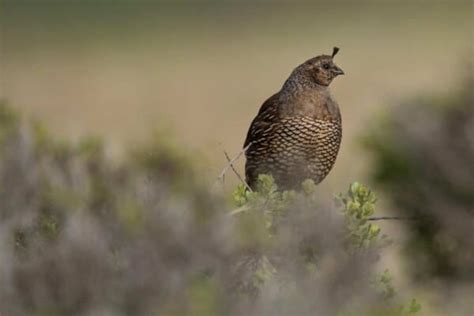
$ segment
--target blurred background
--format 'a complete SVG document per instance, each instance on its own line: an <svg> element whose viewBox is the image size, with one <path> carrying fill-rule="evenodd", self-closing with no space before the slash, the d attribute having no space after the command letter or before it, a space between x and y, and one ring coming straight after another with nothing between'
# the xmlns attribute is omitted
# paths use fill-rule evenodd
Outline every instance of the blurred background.
<svg viewBox="0 0 474 316"><path fill-rule="evenodd" d="M71 139L89 133L105 136L112 144L133 143L148 135L153 129L172 131L189 152L210 162L204 176L215 179L225 163L223 148L233 155L241 149L249 124L264 100L278 90L294 67L313 56L330 53L334 45L342 49L337 61L347 75L333 82L332 91L342 108L344 136L341 152L334 170L324 184L332 189L362 176L366 158L354 146L357 137L374 115L387 109L392 99L424 92L448 92L456 86L472 52L472 2L464 2L364 2L360 3L340 2L329 3L232 2L154 3L143 1L57 1L5 1L2 6L1 97L22 111L40 118L55 132Z"/></svg>
<svg viewBox="0 0 474 316"><path fill-rule="evenodd" d="M104 139L111 160L121 161L126 149L147 140L157 131L163 137L172 139L181 154L199 162L197 176L212 184L226 164L224 149L232 156L240 151L249 125L263 101L278 90L294 67L313 56L331 53L333 45L342 48L335 61L346 73L331 84L332 93L340 105L343 119L343 142L335 167L319 188L323 199L330 199L354 180L368 182L380 198L380 213L427 216L432 224L390 222L381 224L395 239L396 243L383 262L398 274L401 286L413 289L429 302L439 302L447 289L464 303L470 301L458 315L472 315L473 296L458 293L473 293L473 244L469 234L474 226L474 180L473 81L473 1L339 1L314 3L266 1L257 2L235 1L210 2L86 1L7 1L2 2L0 10L1 43L0 50L0 98L25 117L40 119L58 138L75 141L87 135L96 135ZM239 180L228 175L225 189L231 192ZM244 160L240 159L237 166L242 173Z"/></svg>

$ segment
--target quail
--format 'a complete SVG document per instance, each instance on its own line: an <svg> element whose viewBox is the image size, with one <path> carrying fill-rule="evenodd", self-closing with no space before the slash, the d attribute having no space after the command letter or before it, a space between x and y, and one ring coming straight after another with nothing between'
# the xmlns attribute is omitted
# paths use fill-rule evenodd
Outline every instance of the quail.
<svg viewBox="0 0 474 316"><path fill-rule="evenodd" d="M303 181L308 178L317 183L321 182L329 173L335 162L340 146L342 135L341 115L338 105L330 93L329 86L334 78L345 73L332 61L340 48L334 47L332 55L321 55L308 60L294 69L279 91L264 102L251 124L244 144L246 159L245 171L246 181L253 190L255 187L259 173L272 175L279 189L285 190L292 189L298 189Z"/></svg>

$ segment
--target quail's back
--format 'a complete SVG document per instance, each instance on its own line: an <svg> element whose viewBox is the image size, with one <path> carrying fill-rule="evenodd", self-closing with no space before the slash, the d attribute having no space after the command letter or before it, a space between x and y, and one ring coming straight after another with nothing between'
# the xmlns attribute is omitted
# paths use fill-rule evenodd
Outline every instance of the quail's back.
<svg viewBox="0 0 474 316"><path fill-rule="evenodd" d="M319 183L326 177L334 164L341 143L342 133L341 117L338 105L329 92L329 85L336 76L343 74L342 70L333 63L333 58L339 49L334 48L332 56L323 55L310 59L295 69L285 83L280 91L265 101L250 127L244 144L247 159L245 169L247 183L254 189L258 174L271 174L280 189L297 189L303 180L309 178Z"/></svg>

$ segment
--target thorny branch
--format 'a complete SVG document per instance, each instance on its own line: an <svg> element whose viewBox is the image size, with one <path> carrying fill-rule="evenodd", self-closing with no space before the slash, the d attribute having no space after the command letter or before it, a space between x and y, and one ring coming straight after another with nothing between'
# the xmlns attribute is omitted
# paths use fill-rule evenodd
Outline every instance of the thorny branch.
<svg viewBox="0 0 474 316"><path fill-rule="evenodd" d="M229 156L225 150L224 149L224 153L229 163L231 168L236 175L239 179L245 186L251 193L252 191L252 190L245 180L242 177L237 171L234 167Z"/></svg>
<svg viewBox="0 0 474 316"><path fill-rule="evenodd" d="M251 141L247 146L240 151L234 158L230 159L225 151L224 152L228 161L228 164L226 165L217 179L214 185L218 183L219 182L224 183L225 175L230 168L232 168L239 178L249 190L251 190L249 186L248 185L237 172L234 168L233 164L242 156L251 145Z"/></svg>

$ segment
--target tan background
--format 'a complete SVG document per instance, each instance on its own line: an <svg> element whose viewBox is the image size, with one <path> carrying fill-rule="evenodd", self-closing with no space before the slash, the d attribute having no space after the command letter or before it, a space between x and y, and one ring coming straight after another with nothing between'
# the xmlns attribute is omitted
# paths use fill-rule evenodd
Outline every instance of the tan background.
<svg viewBox="0 0 474 316"><path fill-rule="evenodd" d="M342 107L344 130L342 149L334 170L322 186L326 192L338 191L356 178L364 179L365 156L357 144L358 137L377 112L382 112L399 98L421 92L448 92L456 86L456 82L472 51L472 2L421 2L416 4L383 1L356 5L351 3L325 4L230 3L226 4L154 5L144 2L80 4L5 2L2 9L1 82L0 96L16 107L45 121L53 131L72 139L91 133L105 136L117 153L124 144L137 142L147 137L155 129L172 131L188 151L209 162L203 175L212 180L225 164L223 148L234 154L240 150L249 124L262 102L279 88L294 67L312 56L330 52L335 44L341 48L337 62L347 75L339 78L332 85L333 93Z"/></svg>

